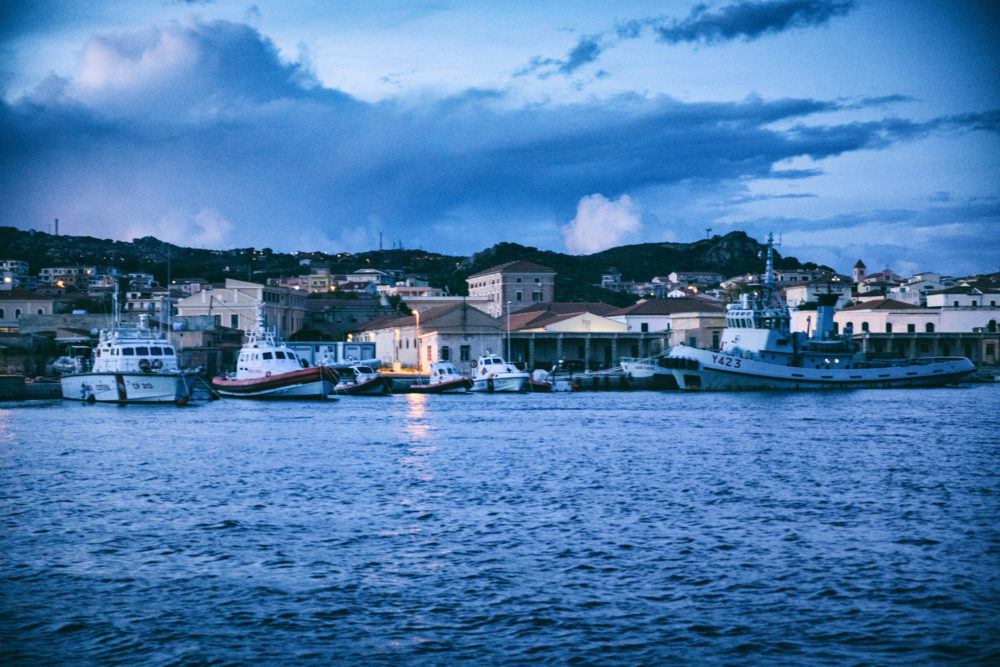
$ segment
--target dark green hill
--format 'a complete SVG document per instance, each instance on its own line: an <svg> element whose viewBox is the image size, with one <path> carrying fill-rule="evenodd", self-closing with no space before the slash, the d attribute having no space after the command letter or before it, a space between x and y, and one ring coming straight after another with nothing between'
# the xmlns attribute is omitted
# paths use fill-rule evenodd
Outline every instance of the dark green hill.
<svg viewBox="0 0 1000 667"><path fill-rule="evenodd" d="M327 254L318 252L276 253L270 249L240 248L225 250L206 250L173 245L148 236L128 242L77 236L58 236L36 231L23 231L10 227L0 227L0 258L26 260L35 275L43 267L78 264L118 267L128 272L151 272L161 284L167 279L168 264L172 280L197 277L217 282L229 277L260 282L272 277L299 275L310 271L301 261L308 258L313 265L328 265L334 273L344 273L366 267L397 270L427 275L434 287L445 287L453 294L467 294L466 276L513 260L524 260L551 267L557 272L556 296L559 301L600 301L625 306L636 298L600 288L601 274L613 265L626 281L643 282L672 271L713 271L728 276L763 270L762 244L739 231L690 243L651 243L617 247L586 256L569 255L510 243L500 243L468 257L449 256L422 250L397 249L352 253ZM797 258L778 258L777 268L800 268Z"/></svg>

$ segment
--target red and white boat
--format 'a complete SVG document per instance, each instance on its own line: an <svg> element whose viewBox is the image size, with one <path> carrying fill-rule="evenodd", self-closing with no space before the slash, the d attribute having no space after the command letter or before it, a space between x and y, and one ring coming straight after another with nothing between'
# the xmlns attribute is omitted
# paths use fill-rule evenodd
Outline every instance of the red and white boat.
<svg viewBox="0 0 1000 667"><path fill-rule="evenodd" d="M256 329L247 332L247 340L240 351L235 373L214 377L211 385L221 396L237 398L302 399L330 398L339 377L333 369L325 366L302 367L304 363L292 349L275 341L274 333L263 326L262 319L259 314Z"/></svg>
<svg viewBox="0 0 1000 667"><path fill-rule="evenodd" d="M451 361L440 361L431 363L431 372L427 383L421 383L413 384L409 387L409 391L417 393L433 394L452 393L466 393L474 386L471 379L461 374Z"/></svg>
<svg viewBox="0 0 1000 667"><path fill-rule="evenodd" d="M383 376L369 366L354 365L348 368L334 388L335 393L350 395L385 395L391 393L392 380Z"/></svg>

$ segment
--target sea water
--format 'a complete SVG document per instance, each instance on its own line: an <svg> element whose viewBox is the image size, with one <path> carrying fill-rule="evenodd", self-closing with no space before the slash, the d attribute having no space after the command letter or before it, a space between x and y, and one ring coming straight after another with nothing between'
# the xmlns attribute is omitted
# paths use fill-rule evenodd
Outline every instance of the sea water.
<svg viewBox="0 0 1000 667"><path fill-rule="evenodd" d="M700 394L653 392L509 395L349 397L329 403L224 401L187 407L92 405L46 401L0 404L0 660L8 664L423 664L548 662L558 664L897 664L1000 661L1000 384L936 389Z"/></svg>

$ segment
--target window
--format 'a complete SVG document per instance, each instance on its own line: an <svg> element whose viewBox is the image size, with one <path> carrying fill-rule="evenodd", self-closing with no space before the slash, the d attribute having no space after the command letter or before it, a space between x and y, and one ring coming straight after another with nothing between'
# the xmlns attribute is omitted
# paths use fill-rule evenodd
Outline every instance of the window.
<svg viewBox="0 0 1000 667"><path fill-rule="evenodd" d="M929 333L930 333L934 332L935 328L933 323L928 322L925 326L925 331Z"/></svg>
<svg viewBox="0 0 1000 667"><path fill-rule="evenodd" d="M286 354L282 351L275 351L274 355L276 359L284 359Z"/></svg>
<svg viewBox="0 0 1000 667"><path fill-rule="evenodd" d="M869 332L869 326L868 322L862 322L861 325L861 330L864 332Z"/></svg>
<svg viewBox="0 0 1000 667"><path fill-rule="evenodd" d="M426 348L426 359L428 363L434 362L433 361L433 349L431 345L427 345Z"/></svg>
<svg viewBox="0 0 1000 667"><path fill-rule="evenodd" d="M541 302L542 300L542 292L540 291L533 291L532 296L532 301L535 302Z"/></svg>
<svg viewBox="0 0 1000 667"><path fill-rule="evenodd" d="M222 318L221 314L214 314L213 316L214 324L215 326L220 327L222 326L221 321L222 323Z"/></svg>
<svg viewBox="0 0 1000 667"><path fill-rule="evenodd" d="M536 284L540 284L540 279L539 277L535 277L534 279L534 283Z"/></svg>
<svg viewBox="0 0 1000 667"><path fill-rule="evenodd" d="M915 324L910 323L912 324L907 324L907 332L910 333L914 333L915 331Z"/></svg>
<svg viewBox="0 0 1000 667"><path fill-rule="evenodd" d="M892 323L887 322L885 326L886 333L891 333L892 331Z"/></svg>
<svg viewBox="0 0 1000 667"><path fill-rule="evenodd" d="M151 347L150 350L150 355L155 356L162 356L163 352L162 348L160 347Z"/></svg>
<svg viewBox="0 0 1000 667"><path fill-rule="evenodd" d="M649 332L649 326L648 322L642 322L640 326L640 331L644 333Z"/></svg>
<svg viewBox="0 0 1000 667"><path fill-rule="evenodd" d="M977 307L978 304L977 300L972 300L972 305L973 307Z"/></svg>
<svg viewBox="0 0 1000 667"><path fill-rule="evenodd" d="M149 349L148 347L143 346L141 347L137 347L136 350L136 354L140 356L147 356L150 354Z"/></svg>
<svg viewBox="0 0 1000 667"><path fill-rule="evenodd" d="M520 302L523 300L523 293L521 290L517 290L515 294L515 301Z"/></svg>
<svg viewBox="0 0 1000 667"><path fill-rule="evenodd" d="M952 302L954 307L959 307L959 302L960 301L956 300Z"/></svg>
<svg viewBox="0 0 1000 667"><path fill-rule="evenodd" d="M174 355L174 351L172 347L164 347L164 355L169 356L170 356Z"/></svg>
<svg viewBox="0 0 1000 667"><path fill-rule="evenodd" d="M516 279L516 283L520 283L522 282L522 278L521 277L517 277Z"/></svg>
<svg viewBox="0 0 1000 667"><path fill-rule="evenodd" d="M15 309L15 319L20 318L22 312L21 309Z"/></svg>
<svg viewBox="0 0 1000 667"><path fill-rule="evenodd" d="M994 355L994 348L995 350L994 344L990 343L988 343L985 347L986 356L990 356L990 357Z"/></svg>
<svg viewBox="0 0 1000 667"><path fill-rule="evenodd" d="M0 319L3 319L5 316L5 309L1 308L0 309Z"/></svg>
<svg viewBox="0 0 1000 667"><path fill-rule="evenodd" d="M469 345L460 345L460 360L466 362L470 360L470 355L471 351Z"/></svg>
<svg viewBox="0 0 1000 667"><path fill-rule="evenodd" d="M267 360L273 359L272 358L272 353L270 352L263 352L262 355L262 359Z"/></svg>
<svg viewBox="0 0 1000 667"><path fill-rule="evenodd" d="M37 312L36 314L40 315L44 314L43 309L39 308L38 310L37 308Z"/></svg>
<svg viewBox="0 0 1000 667"><path fill-rule="evenodd" d="M230 327L235 329L239 329L239 314L233 313L230 317Z"/></svg>
<svg viewBox="0 0 1000 667"><path fill-rule="evenodd" d="M124 349L123 347L121 352L123 356L134 356L135 352L133 348L129 347L125 347Z"/></svg>
<svg viewBox="0 0 1000 667"><path fill-rule="evenodd" d="M440 352L440 357L441 361L451 361L450 352L450 346L442 346Z"/></svg>

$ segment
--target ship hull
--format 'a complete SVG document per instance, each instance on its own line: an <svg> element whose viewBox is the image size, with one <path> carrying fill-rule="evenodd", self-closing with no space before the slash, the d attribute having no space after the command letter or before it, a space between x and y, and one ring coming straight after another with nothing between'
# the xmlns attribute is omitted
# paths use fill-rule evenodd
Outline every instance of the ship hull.
<svg viewBox="0 0 1000 667"><path fill-rule="evenodd" d="M514 393L523 391L527 385L528 379L527 374L521 375L480 378L475 379L471 391L475 392L496 393Z"/></svg>
<svg viewBox="0 0 1000 667"><path fill-rule="evenodd" d="M115 373L85 373L62 376L61 381L62 395L64 399L88 402L162 404L182 404L190 400L197 377L191 373L179 373L171 372L159 373L127 372Z"/></svg>
<svg viewBox="0 0 1000 667"><path fill-rule="evenodd" d="M276 374L259 378L236 380L218 376L212 380L212 387L222 396L233 398L276 399L307 399L324 398L333 393L337 375L331 369L324 367L313 367L285 373Z"/></svg>
<svg viewBox="0 0 1000 667"><path fill-rule="evenodd" d="M830 390L923 387L938 386L961 381L975 371L975 366L966 358L937 358L919 362L856 368L805 368L767 363L700 349L678 346L665 361L680 388L686 390L718 391L773 390Z"/></svg>
<svg viewBox="0 0 1000 667"><path fill-rule="evenodd" d="M336 385L334 391L338 394L357 396L364 396L387 395L391 393L392 380L381 376L361 382L353 383L344 383Z"/></svg>
<svg viewBox="0 0 1000 667"><path fill-rule="evenodd" d="M466 378L460 378L453 380L432 384L420 385L422 384L414 384L409 387L408 391L414 393L434 394L453 393L465 393L469 391L472 386L472 381Z"/></svg>

